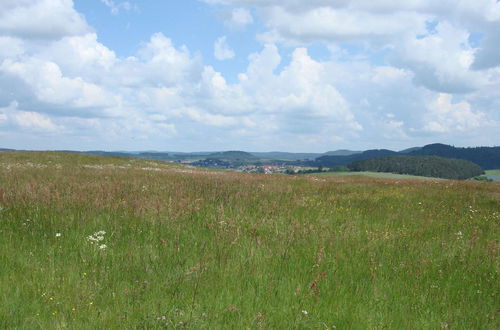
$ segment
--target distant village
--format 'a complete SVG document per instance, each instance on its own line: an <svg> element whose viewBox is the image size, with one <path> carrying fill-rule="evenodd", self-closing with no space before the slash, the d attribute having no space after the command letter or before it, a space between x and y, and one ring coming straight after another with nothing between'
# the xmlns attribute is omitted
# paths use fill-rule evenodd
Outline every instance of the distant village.
<svg viewBox="0 0 500 330"><path fill-rule="evenodd" d="M298 172L304 169L304 167L297 166L283 165L245 165L237 168L237 170L244 172L251 173L275 174L279 173L286 174L293 174Z"/></svg>
<svg viewBox="0 0 500 330"><path fill-rule="evenodd" d="M272 174L295 174L306 169L306 167L287 164L263 164L259 165L255 164L240 164L224 160L216 159L202 159L204 160L191 161L187 160L179 162L181 163L193 166L200 167L210 168L229 169L249 173Z"/></svg>

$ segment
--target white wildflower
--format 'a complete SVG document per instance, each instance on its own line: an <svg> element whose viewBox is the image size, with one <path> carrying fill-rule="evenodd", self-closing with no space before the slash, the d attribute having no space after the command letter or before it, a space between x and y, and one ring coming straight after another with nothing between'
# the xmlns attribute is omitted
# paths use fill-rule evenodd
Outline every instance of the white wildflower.
<svg viewBox="0 0 500 330"><path fill-rule="evenodd" d="M102 236L106 234L106 232L102 230L100 231L98 231L91 235L87 236L87 240L92 244L101 242L104 240L104 236ZM105 249L107 245L103 244L98 247L101 249Z"/></svg>
<svg viewBox="0 0 500 330"><path fill-rule="evenodd" d="M107 245L103 244L98 247L100 248L98 249L103 250L107 248Z"/></svg>
<svg viewBox="0 0 500 330"><path fill-rule="evenodd" d="M302 314L307 315L308 315L308 311L304 310L303 309Z"/></svg>
<svg viewBox="0 0 500 330"><path fill-rule="evenodd" d="M55 235L56 237L60 237L63 235L60 233L56 233Z"/></svg>

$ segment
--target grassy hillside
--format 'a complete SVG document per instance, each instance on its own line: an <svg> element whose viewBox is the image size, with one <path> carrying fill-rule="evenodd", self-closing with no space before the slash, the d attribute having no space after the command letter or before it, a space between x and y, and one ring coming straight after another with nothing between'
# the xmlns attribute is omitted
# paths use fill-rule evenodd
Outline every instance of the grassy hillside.
<svg viewBox="0 0 500 330"><path fill-rule="evenodd" d="M376 329L435 328L498 329L500 183L423 180L392 180L356 177L326 178L307 176L270 176L208 171L151 161L56 153L0 153L0 305L0 328L46 329L51 328L158 328L162 327L228 329L254 328L309 329L333 328Z"/></svg>

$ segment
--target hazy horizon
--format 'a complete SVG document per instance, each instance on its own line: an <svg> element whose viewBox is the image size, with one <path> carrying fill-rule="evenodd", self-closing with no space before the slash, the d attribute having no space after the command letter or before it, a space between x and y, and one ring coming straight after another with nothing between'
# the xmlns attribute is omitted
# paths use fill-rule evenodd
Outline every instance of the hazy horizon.
<svg viewBox="0 0 500 330"><path fill-rule="evenodd" d="M42 148L38 149L16 148L11 148L0 146L0 148L30 151L71 151L82 152L91 151L114 152L134 153L147 152L170 153L184 153L188 154L205 153L211 153L233 151L241 151L249 153L291 153L302 154L300 153L309 154L322 154L330 152L343 151L348 151L361 152L369 150L383 149L387 149L395 151L401 151L412 148L419 147L424 147L422 146L415 146L399 149L391 149L386 147L354 149L348 149L344 148L327 150L318 152L302 151L290 152L292 151L274 150L254 150L232 149L210 150L170 150L158 150L152 149L136 150L128 149L130 150L122 149L46 149ZM497 147L497 145L464 146L451 145L458 148L490 147Z"/></svg>

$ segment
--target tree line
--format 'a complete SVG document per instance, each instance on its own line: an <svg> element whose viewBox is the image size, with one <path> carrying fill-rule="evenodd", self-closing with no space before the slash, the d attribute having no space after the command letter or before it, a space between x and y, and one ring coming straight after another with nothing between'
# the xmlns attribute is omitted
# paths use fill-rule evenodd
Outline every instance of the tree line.
<svg viewBox="0 0 500 330"><path fill-rule="evenodd" d="M391 156L385 157L367 159L354 162L347 166L352 171L361 171L384 172L441 178L450 179L456 179L460 180L475 177L484 173L483 169L478 165L466 160L447 158L435 156Z"/></svg>
<svg viewBox="0 0 500 330"><path fill-rule="evenodd" d="M434 144L427 145L420 149L411 152L410 155L429 156L439 156L443 157L467 160L472 162L480 166L484 169L495 169L500 168L500 147L470 147L466 148L456 147L448 145L436 143Z"/></svg>

